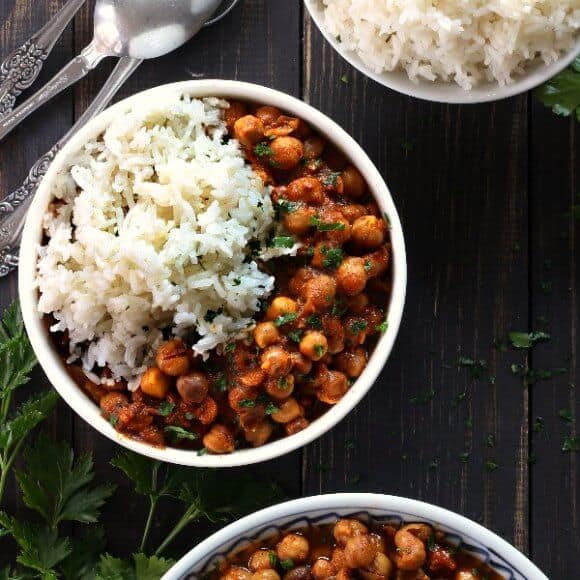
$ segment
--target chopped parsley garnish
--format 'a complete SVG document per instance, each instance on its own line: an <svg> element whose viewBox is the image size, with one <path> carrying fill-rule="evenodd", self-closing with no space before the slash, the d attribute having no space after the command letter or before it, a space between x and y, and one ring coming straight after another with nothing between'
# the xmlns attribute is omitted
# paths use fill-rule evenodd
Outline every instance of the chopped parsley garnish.
<svg viewBox="0 0 580 580"><path fill-rule="evenodd" d="M580 57L573 62L571 66L552 78L544 85L537 90L536 93L539 99L545 106L550 107L555 114L565 116L575 115L578 120L580 120Z"/></svg>
<svg viewBox="0 0 580 580"><path fill-rule="evenodd" d="M169 416L175 407L175 404L168 401L163 401L159 406L158 411L160 415L165 417Z"/></svg>
<svg viewBox="0 0 580 580"><path fill-rule="evenodd" d="M263 141L256 144L254 148L254 152L256 156L260 158L269 157L273 154L271 148L267 142Z"/></svg>
<svg viewBox="0 0 580 580"><path fill-rule="evenodd" d="M289 312L287 313L279 316L274 319L274 325L278 327L282 326L286 324L295 321L298 316L299 315L295 312Z"/></svg>
<svg viewBox="0 0 580 580"><path fill-rule="evenodd" d="M310 327L317 330L321 330L323 328L322 321L319 315L310 315L306 320L306 324Z"/></svg>
<svg viewBox="0 0 580 580"><path fill-rule="evenodd" d="M241 408L254 408L256 405L256 401L251 399L243 399L239 401L238 406Z"/></svg>
<svg viewBox="0 0 580 580"><path fill-rule="evenodd" d="M276 236L271 240L271 244L273 247L284 248L292 248L295 243L295 239L290 236Z"/></svg>
<svg viewBox="0 0 580 580"><path fill-rule="evenodd" d="M287 200L288 199L280 198L276 204L276 208L280 214L283 213L292 213L296 211L300 205L300 203Z"/></svg>
<svg viewBox="0 0 580 580"><path fill-rule="evenodd" d="M273 551L269 551L268 554L270 566L274 569L276 568L278 563L278 559L276 555Z"/></svg>
<svg viewBox="0 0 580 580"><path fill-rule="evenodd" d="M219 392L223 392L227 391L228 387L228 382L226 376L222 374L220 376L215 383L215 389Z"/></svg>
<svg viewBox="0 0 580 580"><path fill-rule="evenodd" d="M213 322L217 316L222 314L223 312L223 308L219 308L217 311L209 310L207 312L204 317L204 320L209 323Z"/></svg>
<svg viewBox="0 0 580 580"><path fill-rule="evenodd" d="M427 542L427 546L428 550L432 552L436 550L438 546L437 542L436 541L434 533L431 533L428 538Z"/></svg>
<svg viewBox="0 0 580 580"><path fill-rule="evenodd" d="M234 343L230 343L228 344L227 344L224 350L226 353L230 353L234 351L236 347L236 344Z"/></svg>
<svg viewBox="0 0 580 580"><path fill-rule="evenodd" d="M115 415L111 414L109 418L109 423L114 427L115 427L118 421L118 417Z"/></svg>
<svg viewBox="0 0 580 580"><path fill-rule="evenodd" d="M295 330L287 333L287 336L293 341L297 343L301 342L302 335L302 331L300 330Z"/></svg>
<svg viewBox="0 0 580 580"><path fill-rule="evenodd" d="M466 464L464 463L468 463L469 460L471 455L470 452L462 452L459 456L460 462Z"/></svg>
<svg viewBox="0 0 580 580"><path fill-rule="evenodd" d="M241 279L237 278L233 279L232 283L234 286L238 286L241 285Z"/></svg>
<svg viewBox="0 0 580 580"><path fill-rule="evenodd" d="M265 414L267 415L271 415L277 413L280 409L272 402L270 402L266 405L265 410Z"/></svg>
<svg viewBox="0 0 580 580"><path fill-rule="evenodd" d="M376 331L383 333L387 331L388 327L388 320L384 320L383 322L376 326Z"/></svg>
<svg viewBox="0 0 580 580"><path fill-rule="evenodd" d="M315 227L319 231L341 231L345 230L345 223L341 222L326 222L322 221L319 217L315 216L311 216L309 221L310 225Z"/></svg>
<svg viewBox="0 0 580 580"><path fill-rule="evenodd" d="M575 452L580 450L580 439L576 436L566 436L563 442L562 449L563 452Z"/></svg>
<svg viewBox="0 0 580 580"><path fill-rule="evenodd" d="M293 560L291 559L280 560L280 565L283 569L288 571L289 570L293 569L295 565Z"/></svg>
<svg viewBox="0 0 580 580"><path fill-rule="evenodd" d="M549 340L550 336L548 333L539 331L527 333L525 332L510 332L508 336L511 343L514 348L523 349L528 349L534 346L534 344L540 341L545 340Z"/></svg>
<svg viewBox="0 0 580 580"><path fill-rule="evenodd" d="M367 321L363 320L358 320L353 322L352 322L349 329L352 334L357 334L366 330L368 325Z"/></svg>
<svg viewBox="0 0 580 580"><path fill-rule="evenodd" d="M535 420L533 424L533 431L537 433L543 431L544 427L545 421L542 417L538 416Z"/></svg>
<svg viewBox="0 0 580 580"><path fill-rule="evenodd" d="M348 308L348 304L341 297L337 297L333 305L331 310L331 314L335 316L342 316L346 312Z"/></svg>
<svg viewBox="0 0 580 580"><path fill-rule="evenodd" d="M488 434L486 437L486 443L487 447L491 448L495 447L496 439L494 434Z"/></svg>
<svg viewBox="0 0 580 580"><path fill-rule="evenodd" d="M181 427L173 425L168 426L164 427L164 432L170 433L176 437L176 439L182 439L195 440L199 437L195 434Z"/></svg>
<svg viewBox="0 0 580 580"><path fill-rule="evenodd" d="M280 377L278 380L277 387L278 389L283 390L287 390L288 388L288 381L287 377Z"/></svg>
<svg viewBox="0 0 580 580"><path fill-rule="evenodd" d="M323 256L323 267L327 269L335 269L339 267L342 262L344 257L344 253L342 249L338 248L328 248L324 246L320 249Z"/></svg>
<svg viewBox="0 0 580 580"><path fill-rule="evenodd" d="M317 357L322 357L324 354L325 349L324 345L320 344L316 344L314 347L314 350Z"/></svg>
<svg viewBox="0 0 580 580"><path fill-rule="evenodd" d="M321 180L324 185L328 187L335 187L337 183L337 181L341 174L340 172L333 172L331 171L324 175Z"/></svg>
<svg viewBox="0 0 580 580"><path fill-rule="evenodd" d="M366 259L364 263L364 269L367 273L368 272L372 269L372 263L370 259Z"/></svg>
<svg viewBox="0 0 580 580"><path fill-rule="evenodd" d="M204 448L199 449L197 453L198 456L203 456L208 454L208 450L206 447L202 447Z"/></svg>
<svg viewBox="0 0 580 580"><path fill-rule="evenodd" d="M471 373L473 378L480 378L482 373L487 367L487 361L480 359L478 360L466 357L459 357L458 362L458 366L463 367L467 367L471 368Z"/></svg>
<svg viewBox="0 0 580 580"><path fill-rule="evenodd" d="M195 418L194 414L190 413L191 412L186 412L185 414L185 418L188 420L193 420Z"/></svg>
<svg viewBox="0 0 580 580"><path fill-rule="evenodd" d="M491 472L496 470L499 468L499 464L493 460L487 460L485 463L485 468L486 470Z"/></svg>

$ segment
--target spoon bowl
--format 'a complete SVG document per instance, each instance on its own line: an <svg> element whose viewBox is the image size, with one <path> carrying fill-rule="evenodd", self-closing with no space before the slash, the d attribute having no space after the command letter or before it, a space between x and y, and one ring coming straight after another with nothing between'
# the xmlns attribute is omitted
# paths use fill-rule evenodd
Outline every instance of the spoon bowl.
<svg viewBox="0 0 580 580"><path fill-rule="evenodd" d="M98 52L103 55L141 59L155 58L171 52L186 42L200 30L222 2L222 0L168 0L161 3L155 0L97 0L94 13L94 44Z"/></svg>

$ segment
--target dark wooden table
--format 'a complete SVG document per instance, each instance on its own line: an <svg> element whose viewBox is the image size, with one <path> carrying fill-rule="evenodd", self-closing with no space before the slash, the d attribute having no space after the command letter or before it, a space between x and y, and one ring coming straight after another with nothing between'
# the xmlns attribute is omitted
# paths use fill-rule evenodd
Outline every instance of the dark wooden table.
<svg viewBox="0 0 580 580"><path fill-rule="evenodd" d="M192 78L219 77L256 82L300 97L330 116L354 136L377 165L389 185L402 218L408 247L409 279L406 311L395 350L375 387L349 417L327 435L301 451L259 467L258 472L280 482L290 497L346 490L375 491L422 499L448 508L479 521L531 556L552 580L580 579L580 454L562 452L563 438L575 434L580 410L578 317L580 248L573 206L580 203L580 124L554 116L530 94L489 105L451 106L417 101L387 90L353 70L327 45L298 0L244 0L229 17L168 57L144 64L122 90L119 98L159 84ZM106 61L96 73L43 108L0 144L0 190L3 195L21 183L31 164L62 135L94 96L113 65ZM62 0L1 0L0 5L0 53L4 56L34 31L62 5ZM93 451L99 479L125 482L108 463L117 447L74 416L63 402L48 427L79 449ZM124 555L132 550L144 516L142 503L126 488L119 490L104 515L111 552ZM48 61L40 81L46 79L91 40L91 7L89 1ZM553 337L529 353L496 347L510 330L533 330L548 329ZM525 388L509 367L527 363L531 369L558 369L552 377ZM6 306L16 295L16 276L0 281L0 303ZM185 550L208 532L200 527L180 538L178 549ZM22 508L11 481L4 508L13 513ZM561 409L572 410L572 423L558 416ZM481 373L468 360L486 361ZM34 382L47 383L39 371Z"/></svg>

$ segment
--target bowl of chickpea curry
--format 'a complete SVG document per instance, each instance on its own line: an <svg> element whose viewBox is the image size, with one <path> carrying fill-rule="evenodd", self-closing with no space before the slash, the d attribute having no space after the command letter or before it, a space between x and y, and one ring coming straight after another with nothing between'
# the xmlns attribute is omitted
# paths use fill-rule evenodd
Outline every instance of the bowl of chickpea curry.
<svg viewBox="0 0 580 580"><path fill-rule="evenodd" d="M545 576L517 550L485 528L458 515L438 507L405 498L372 494L333 494L295 500L261 511L225 528L195 548L169 571L164 580L206 579L211 580L322 580L326 579L403 580L545 580Z"/></svg>
<svg viewBox="0 0 580 580"><path fill-rule="evenodd" d="M171 325L161 329L162 339L156 341L136 381L115 375L101 360L87 370L85 361L71 360L70 337L66 331L48 332L56 320L49 314L38 316L38 292L33 283L36 264L35 249L46 234L40 224L52 200L50 183L67 155L126 111L132 102L163 98L165 86L142 93L115 105L85 127L63 150L43 183L26 225L20 273L20 288L26 326L40 362L49 378L67 402L99 431L128 448L151 457L187 465L218 466L242 465L273 458L302 446L323 434L346 415L372 386L390 354L401 321L406 283L405 247L399 219L385 182L359 145L332 121L306 104L284 94L255 85L229 81L190 81L168 86L193 98L217 97L225 101L223 142L237 141L247 166L260 178L273 209L273 228L264 240L248 242L243 263L251 261L274 281L272 290L262 298L250 324L223 343L199 355L195 350L199 336L194 332L174 336ZM209 324L228 313L225 305L205 313L204 320Z"/></svg>

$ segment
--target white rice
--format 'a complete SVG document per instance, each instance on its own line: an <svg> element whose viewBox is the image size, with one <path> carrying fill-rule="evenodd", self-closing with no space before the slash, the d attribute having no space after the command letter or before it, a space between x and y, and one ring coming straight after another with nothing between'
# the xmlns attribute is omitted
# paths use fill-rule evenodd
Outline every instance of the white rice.
<svg viewBox="0 0 580 580"><path fill-rule="evenodd" d="M88 142L58 177L54 186L54 197L65 202L54 214L47 214L43 223L50 241L39 249L37 282L40 291L39 310L56 318L52 331L68 331L72 360L80 358L87 374L96 366L110 368L115 378L128 379L130 388L136 387L157 346L163 341L162 329L170 327L175 335L184 336L196 331L195 353L204 355L250 326L260 300L270 295L275 279L259 270L247 244L258 239L265 258L296 252L297 246L290 249L265 248L274 223L274 212L268 189L245 161L237 140L223 140L226 130L222 115L227 102L215 99L196 100L176 95L157 103L148 103L118 119L96 140Z"/></svg>
<svg viewBox="0 0 580 580"><path fill-rule="evenodd" d="M575 44L580 26L580 0L322 0L324 7L325 26L332 35L338 37L347 50L356 52L368 67L378 74L386 71L405 70L411 80L453 81L468 90L483 82L496 82L500 85L512 84L514 75L521 74L532 60L540 59L547 64L552 63Z"/></svg>

